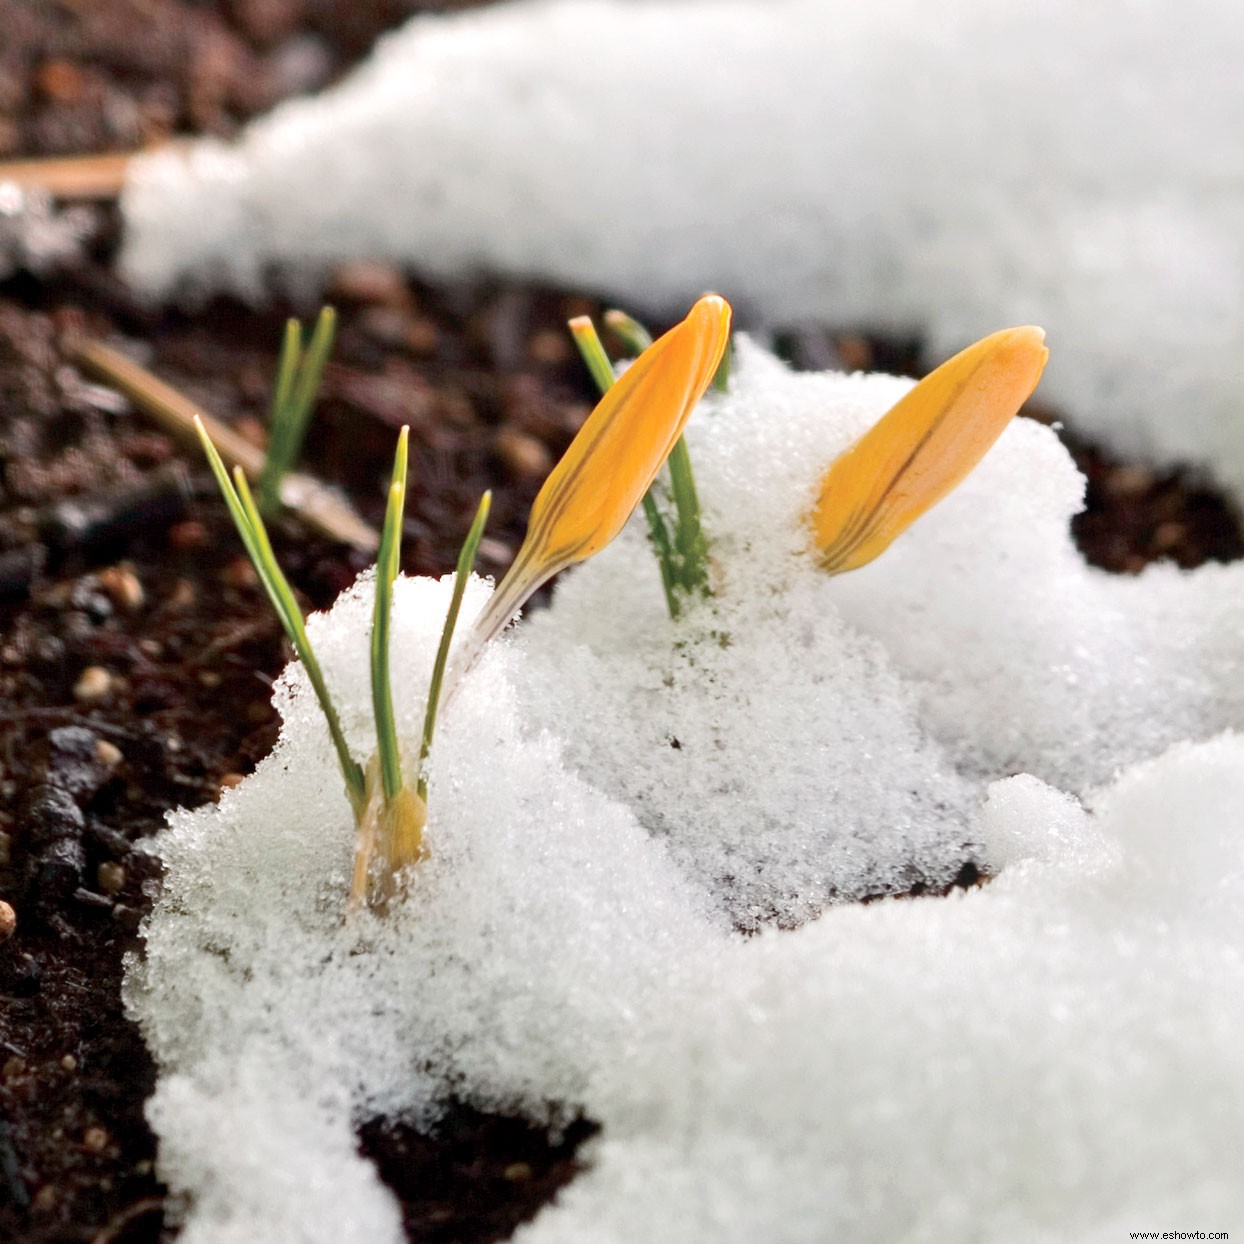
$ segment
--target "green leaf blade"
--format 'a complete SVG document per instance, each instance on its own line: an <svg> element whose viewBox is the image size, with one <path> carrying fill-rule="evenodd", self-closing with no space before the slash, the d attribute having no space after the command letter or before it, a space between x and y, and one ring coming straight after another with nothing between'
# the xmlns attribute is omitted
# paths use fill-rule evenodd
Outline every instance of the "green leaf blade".
<svg viewBox="0 0 1244 1244"><path fill-rule="evenodd" d="M466 585L472 570L491 506L491 491L486 491L481 498L474 520L461 548L456 568L453 590L434 664L425 713L419 763L417 794L426 801L427 793L426 761L430 752L449 653Z"/></svg>
<svg viewBox="0 0 1244 1244"><path fill-rule="evenodd" d="M393 586L400 568L401 530L405 507L409 428L404 426L399 437L376 567L376 587L371 644L371 669L373 708L385 800L394 800L402 786L400 756L393 706L390 672L390 626Z"/></svg>

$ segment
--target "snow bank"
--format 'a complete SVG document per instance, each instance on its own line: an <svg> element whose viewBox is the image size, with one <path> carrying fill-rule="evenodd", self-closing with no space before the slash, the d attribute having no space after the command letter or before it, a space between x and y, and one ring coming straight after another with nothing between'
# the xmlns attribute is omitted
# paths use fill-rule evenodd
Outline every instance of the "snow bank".
<svg viewBox="0 0 1244 1244"><path fill-rule="evenodd" d="M390 919L342 922L353 828L326 732L298 668L277 689L285 724L277 751L217 806L176 815L158 843L167 889L147 925L147 960L132 965L128 996L162 1071L150 1115L161 1137L161 1174L190 1198L186 1240L350 1243L401 1239L391 1198L352 1147L352 1125L377 1113L431 1121L447 1095L556 1122L582 1110L603 1125L586 1173L519 1235L526 1244L883 1240L1102 1241L1169 1224L1224 1231L1244 1212L1244 925L1244 739L1221 731L1241 714L1244 566L1113 579L1086 569L1066 537L1082 485L1052 432L1022 420L1010 427L968 483L866 569L831 579L812 567L803 520L822 468L905 390L893 377L794 376L761 350L743 345L728 395L708 398L687 431L714 553L715 598L674 625L666 619L656 567L636 523L607 551L566 576L550 609L492 648L443 716L434 756L426 862ZM310 626L357 754L370 751L366 581ZM394 661L400 733L414 739L449 583L401 580L395 600ZM948 883L967 862L998 876L980 891L862 906L841 899ZM742 938L737 926L798 924L798 929ZM465 611L477 611L487 589L474 584Z"/></svg>
<svg viewBox="0 0 1244 1244"><path fill-rule="evenodd" d="M687 989L720 921L627 812L563 769L551 738L524 738L503 652L484 662L438 728L428 862L419 871L417 894L388 919L343 924L354 827L325 727L301 667L287 669L276 696L285 721L279 745L254 776L207 809L175 815L156 845L166 869L165 893L146 928L146 958L131 965L127 997L162 1071L148 1114L161 1137L161 1174L195 1203L183 1239L194 1244L313 1241L368 1244L403 1238L390 1197L354 1150L353 1124L377 1113L429 1121L454 1091L480 1106L553 1120L578 1107L594 1069L615 1060L647 1016ZM371 749L367 657L371 583L366 580L308 626L352 742L363 756ZM399 734L415 740L451 583L401 580L396 587L393 638ZM477 587L463 608L468 617L483 597Z"/></svg>
<svg viewBox="0 0 1244 1244"><path fill-rule="evenodd" d="M1112 1244L1138 1230L1231 1230L1244 1208L1238 1172L1244 1155L1244 958L1238 909L1244 854L1237 813L1244 795L1244 738L1226 736L1140 767L1098 797L1091 817L1046 786L1019 778L996 784L985 812L997 837L1027 839L1042 824L1063 826L1058 859L1016 865L984 890L944 899L837 909L792 934L770 934L735 949L722 975L679 1004L635 1059L606 1071L596 1091L606 1129L590 1149L591 1169L517 1239L523 1244L679 1244L685 1242L816 1244L826 1240ZM1197 863L1168 875L1171 858L1187 848Z"/></svg>
<svg viewBox="0 0 1244 1244"><path fill-rule="evenodd" d="M1203 463L1244 496L1244 147L1244 11L1232 0L1131 0L1122 6L1016 0L888 0L866 5L819 0L531 0L443 18L416 18L337 91L282 106L230 148L213 143L137 161L125 197L124 273L150 296L223 285L257 297L270 264L306 274L360 253L397 259L441 278L492 270L606 289L638 312L684 305L705 287L721 288L758 322L786 325L804 319L926 331L939 358L1003 323L1043 323L1054 350L1042 393L1120 451Z"/></svg>

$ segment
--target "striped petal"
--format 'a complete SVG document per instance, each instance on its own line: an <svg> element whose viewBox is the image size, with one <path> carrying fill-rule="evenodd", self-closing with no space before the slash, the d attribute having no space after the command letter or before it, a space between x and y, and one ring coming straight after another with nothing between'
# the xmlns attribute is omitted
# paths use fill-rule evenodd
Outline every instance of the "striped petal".
<svg viewBox="0 0 1244 1244"><path fill-rule="evenodd" d="M1041 328L1023 327L1000 331L970 346L925 377L864 436L832 463L822 480L812 522L818 559L824 569L835 574L861 567L881 554L908 526L957 487L982 458L1037 385L1048 356Z"/></svg>

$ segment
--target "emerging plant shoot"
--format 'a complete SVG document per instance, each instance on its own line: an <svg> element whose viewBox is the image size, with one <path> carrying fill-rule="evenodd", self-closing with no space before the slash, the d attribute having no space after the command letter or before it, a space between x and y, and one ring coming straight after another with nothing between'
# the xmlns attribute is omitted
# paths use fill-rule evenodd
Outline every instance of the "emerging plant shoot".
<svg viewBox="0 0 1244 1244"><path fill-rule="evenodd" d="M682 597L708 593L708 545L701 526L699 503L690 456L685 437L679 436L668 458L668 484L674 512L672 527L656 498L656 482L642 498L651 543L658 558L670 618L679 617ZM582 317L570 323L577 345L603 394L613 384L613 373L606 360L604 350L589 319ZM652 345L652 338L642 324L624 312L614 309L605 312L604 323L637 355ZM729 340L713 378L713 385L724 392L729 356Z"/></svg>
<svg viewBox="0 0 1244 1244"><path fill-rule="evenodd" d="M287 321L272 398L267 452L256 490L261 512L269 516L277 512L281 504L281 480L293 467L299 456L336 330L336 313L332 307L325 306L321 310L309 342L304 348L302 326L294 317Z"/></svg>
<svg viewBox="0 0 1244 1244"><path fill-rule="evenodd" d="M512 566L475 622L457 671L461 678L490 639L499 633L532 594L557 572L598 552L617 536L655 478L720 364L729 336L732 309L722 297L708 294L695 304L685 319L644 351L602 398L542 487L532 507L527 533Z"/></svg>

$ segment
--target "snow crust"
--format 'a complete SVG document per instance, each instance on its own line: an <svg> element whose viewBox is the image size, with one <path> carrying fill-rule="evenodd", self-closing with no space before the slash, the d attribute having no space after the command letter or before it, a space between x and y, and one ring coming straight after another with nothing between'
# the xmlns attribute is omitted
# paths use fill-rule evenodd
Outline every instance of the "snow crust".
<svg viewBox="0 0 1244 1244"><path fill-rule="evenodd" d="M803 517L823 467L906 389L896 378L795 374L744 343L728 395L706 399L687 432L716 563L714 600L671 625L638 522L604 553L563 578L551 607L492 648L442 718L434 755L427 858L389 918L342 921L353 829L326 731L299 668L288 669L276 689L285 725L275 753L216 806L176 814L157 843L167 887L146 927L147 957L131 964L127 997L161 1068L150 1116L161 1138L161 1175L187 1199L187 1241L399 1241L394 1201L354 1149L353 1126L378 1114L431 1122L448 1096L559 1123L581 1111L603 1124L586 1172L516 1237L526 1244L882 1240L1111 1241L1158 1224L1226 1231L1244 1210L1244 924L1244 739L1225 728L1240 719L1242 566L1110 578L1084 567L1066 533L1082 484L1051 431L1023 420L1011 426L968 482L865 570L828 579L808 559ZM309 626L357 754L371 751L367 643L371 587L367 578ZM399 580L395 599L394 676L402 736L414 740L450 581ZM948 883L967 862L997 876L980 890L861 906L841 899ZM488 586L473 583L464 616L480 608Z"/></svg>
<svg viewBox="0 0 1244 1244"><path fill-rule="evenodd" d="M496 271L606 289L638 313L681 307L707 287L725 290L755 322L865 324L926 332L938 358L1005 323L1042 323L1053 347L1042 393L1121 452L1202 463L1244 497L1244 145L1244 9L1233 0L1131 0L1113 5L1017 0L883 0L865 5L826 0L528 0L447 17L420 17L382 43L371 60L334 92L284 105L251 127L235 147L209 142L136 160L123 202L128 229L122 271L152 297L225 286L259 298L272 265L306 281L331 262L364 254L398 260L443 279Z"/></svg>

